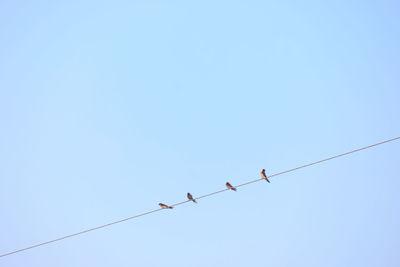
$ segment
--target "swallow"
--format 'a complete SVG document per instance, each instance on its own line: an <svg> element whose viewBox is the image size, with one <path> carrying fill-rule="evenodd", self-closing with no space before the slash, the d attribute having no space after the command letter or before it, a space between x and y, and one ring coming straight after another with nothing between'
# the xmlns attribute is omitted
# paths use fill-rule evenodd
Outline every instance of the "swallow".
<svg viewBox="0 0 400 267"><path fill-rule="evenodd" d="M263 169L261 173L262 178L265 179L269 184L270 182L266 174L265 173L265 169Z"/></svg>
<svg viewBox="0 0 400 267"><path fill-rule="evenodd" d="M193 199L193 196L189 193L187 193L187 198L195 203L197 203L195 199Z"/></svg>
<svg viewBox="0 0 400 267"><path fill-rule="evenodd" d="M232 186L229 182L226 182L226 184L227 188L232 190L234 191L238 190L236 188Z"/></svg>
<svg viewBox="0 0 400 267"><path fill-rule="evenodd" d="M166 205L162 203L159 203L159 206L164 209L172 209L173 207Z"/></svg>

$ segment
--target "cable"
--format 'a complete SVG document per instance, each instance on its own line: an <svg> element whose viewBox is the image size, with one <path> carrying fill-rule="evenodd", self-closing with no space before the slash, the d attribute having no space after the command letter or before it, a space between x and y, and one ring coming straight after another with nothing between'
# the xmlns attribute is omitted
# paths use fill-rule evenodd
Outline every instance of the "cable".
<svg viewBox="0 0 400 267"><path fill-rule="evenodd" d="M133 219L153 213L163 210L163 208L156 209L126 218L116 221L102 225L79 232L68 235L55 239L45 242L41 243L17 250L0 255L0 257L4 257L27 250L65 239L71 237L79 235L102 228ZM384 141L367 146L360 148L344 153L333 156L320 160L307 164L294 168L277 173L268 176L268 178L277 176L291 172L296 170L314 165L326 161L340 157L363 150L400 139L400 136L395 138L389 139ZM196 200L208 197L212 195L218 194L223 192L229 190L228 188L221 190L210 193L194 198ZM262 178L250 181L235 186L236 188L240 187L263 180L265 180ZM170 205L172 207L178 206L186 203L191 201L187 200L181 202Z"/></svg>

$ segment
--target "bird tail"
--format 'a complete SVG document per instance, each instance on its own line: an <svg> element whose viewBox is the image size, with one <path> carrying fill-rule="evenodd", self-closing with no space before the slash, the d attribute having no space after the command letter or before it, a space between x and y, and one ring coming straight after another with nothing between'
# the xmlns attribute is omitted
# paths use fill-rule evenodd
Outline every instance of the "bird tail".
<svg viewBox="0 0 400 267"><path fill-rule="evenodd" d="M232 189L233 191L237 191L237 189L233 187Z"/></svg>
<svg viewBox="0 0 400 267"><path fill-rule="evenodd" d="M266 176L265 180L269 183L271 182L269 180Z"/></svg>
<svg viewBox="0 0 400 267"><path fill-rule="evenodd" d="M198 202L194 199L191 200L195 203L196 203Z"/></svg>

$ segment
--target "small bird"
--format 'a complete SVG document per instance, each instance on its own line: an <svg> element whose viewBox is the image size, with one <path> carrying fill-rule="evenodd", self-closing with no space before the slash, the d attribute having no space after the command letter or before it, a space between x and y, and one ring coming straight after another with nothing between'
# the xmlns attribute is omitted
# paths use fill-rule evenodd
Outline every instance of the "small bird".
<svg viewBox="0 0 400 267"><path fill-rule="evenodd" d="M166 205L162 203L159 203L159 206L164 209L172 209L173 207Z"/></svg>
<svg viewBox="0 0 400 267"><path fill-rule="evenodd" d="M238 190L236 188L232 186L229 182L226 182L226 184L227 188L232 190L234 191Z"/></svg>
<svg viewBox="0 0 400 267"><path fill-rule="evenodd" d="M193 199L193 196L189 193L187 193L187 198L195 203L197 203L195 199Z"/></svg>
<svg viewBox="0 0 400 267"><path fill-rule="evenodd" d="M263 169L261 173L262 178L265 179L269 184L270 182L266 174L265 173L265 169Z"/></svg>

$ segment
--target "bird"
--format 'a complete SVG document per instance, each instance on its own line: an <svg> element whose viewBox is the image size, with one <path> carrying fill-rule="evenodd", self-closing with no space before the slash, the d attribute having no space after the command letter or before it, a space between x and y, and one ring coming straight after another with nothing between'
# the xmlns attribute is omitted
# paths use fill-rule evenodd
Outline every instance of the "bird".
<svg viewBox="0 0 400 267"><path fill-rule="evenodd" d="M159 203L159 206L164 209L172 209L173 207L166 205L162 203Z"/></svg>
<svg viewBox="0 0 400 267"><path fill-rule="evenodd" d="M195 203L198 203L196 201L190 193L187 193L187 198Z"/></svg>
<svg viewBox="0 0 400 267"><path fill-rule="evenodd" d="M270 182L266 174L265 173L265 169L262 169L261 175L263 179L265 179L269 184Z"/></svg>
<svg viewBox="0 0 400 267"><path fill-rule="evenodd" d="M238 190L236 188L232 186L229 182L226 182L226 184L227 188L232 190L234 191Z"/></svg>

